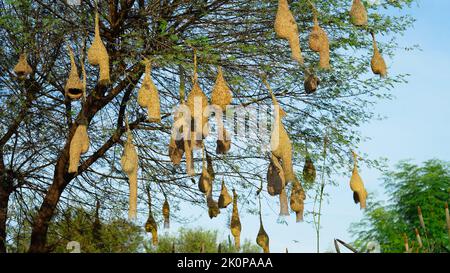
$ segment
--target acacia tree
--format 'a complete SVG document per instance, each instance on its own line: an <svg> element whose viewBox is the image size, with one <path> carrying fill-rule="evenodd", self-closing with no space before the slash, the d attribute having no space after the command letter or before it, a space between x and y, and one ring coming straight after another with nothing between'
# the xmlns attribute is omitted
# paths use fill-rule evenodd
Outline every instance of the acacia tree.
<svg viewBox="0 0 450 273"><path fill-rule="evenodd" d="M348 150L356 148L361 139L356 127L374 117L370 107L377 100L390 97L386 91L404 80L404 75L390 75L383 79L368 75L372 42L369 32L392 37L378 44L385 56L392 56L396 48L395 37L407 29L413 20L405 14L394 16L383 15L382 10L394 7L401 9L413 0L389 1L378 6L369 6L369 29L356 28L347 20L351 0L314 1L322 28L327 31L330 41L331 71L317 70L318 56L307 48L308 33L312 25L312 11L308 1L290 1L290 7L299 26L305 67L291 60L288 43L275 37L273 26L277 5L276 1L245 1L228 0L198 1L153 1L137 0L81 1L81 5L70 5L65 1L47 0L20 0L15 2L1 1L0 23L2 35L0 100L2 104L0 135L0 171L2 176L0 226L0 246L6 241L7 210L11 195L24 211L33 213L29 252L48 252L47 237L49 224L56 213L73 205L95 206L96 200L101 200L103 208L119 207L125 209L127 205L127 180L119 165L123 135L126 130L124 119L128 116L135 143L139 151L139 186L152 182L153 206L159 206L166 196L174 209L180 200L204 206L205 200L185 172L185 165L175 169L166 155L172 121L171 109L180 103L180 95L193 87L188 79L193 75L193 47L198 53L200 87L208 95L214 82L218 66L222 67L234 96L233 105L271 105L270 96L261 83L261 73L266 75L282 108L288 113L285 123L294 144L294 166L298 171L303 165L306 143L313 160L320 156L325 130L329 140L327 166L318 170L327 173L348 170L350 161ZM256 207L253 196L265 178L268 162L266 154L260 151L261 141L235 141L232 150L226 157L212 154L214 137L207 137L206 149L213 159L216 175L238 190L241 204ZM70 61L65 47L71 46L76 54L76 62L80 65L82 54L93 41L95 11L100 13L100 34L110 57L111 85L98 85L97 68L87 65L87 95L84 103L72 102L65 97L64 86L68 76ZM142 59L152 58L153 66L152 77L158 87L161 99L162 122L158 124L147 122L145 111L136 104L136 95L144 69ZM70 143L81 115L88 120L91 149L83 156L77 174L68 173ZM33 72L25 83L18 81L12 73L12 68L22 51L27 51ZM306 67L315 70L321 80L319 92L310 96L303 88ZM195 162L201 162L201 156L196 153ZM140 198L141 210L145 201ZM372 166L376 161L366 160Z"/></svg>

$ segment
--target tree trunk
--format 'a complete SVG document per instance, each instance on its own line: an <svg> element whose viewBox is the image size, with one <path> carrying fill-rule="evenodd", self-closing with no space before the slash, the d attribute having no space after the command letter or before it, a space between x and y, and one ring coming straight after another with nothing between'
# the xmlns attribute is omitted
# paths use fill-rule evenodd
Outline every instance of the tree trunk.
<svg viewBox="0 0 450 273"><path fill-rule="evenodd" d="M6 226L8 209L9 197L11 193L11 191L9 191L4 187L3 183L7 183L8 182L3 180L1 181L2 185L0 185L0 253L6 253Z"/></svg>
<svg viewBox="0 0 450 273"><path fill-rule="evenodd" d="M13 186L12 179L6 171L3 160L3 153L0 148L0 253L6 253L6 227L8 208L9 198L13 190Z"/></svg>
<svg viewBox="0 0 450 273"><path fill-rule="evenodd" d="M37 214L34 219L32 230L30 247L28 251L31 253L44 253L49 251L46 246L47 242L47 233L50 222L53 216L62 193L68 184L73 178L73 176L67 173L68 151L69 151L70 141L69 141L58 160L55 168L55 172L52 185L50 187Z"/></svg>

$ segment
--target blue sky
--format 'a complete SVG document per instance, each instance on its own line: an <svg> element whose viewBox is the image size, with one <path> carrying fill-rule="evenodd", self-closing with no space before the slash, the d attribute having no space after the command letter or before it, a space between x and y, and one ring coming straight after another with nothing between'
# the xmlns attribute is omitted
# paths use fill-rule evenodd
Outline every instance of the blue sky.
<svg viewBox="0 0 450 273"><path fill-rule="evenodd" d="M450 20L448 16L450 0L421 0L418 5L414 4L412 8L400 12L412 14L417 20L413 28L398 39L400 46L420 45L421 51L398 52L393 60L387 59L390 73L411 73L408 84L402 84L392 91L395 96L394 100L381 102L375 108L375 112L388 118L381 121L374 121L361 127L362 134L371 138L361 145L359 150L373 158L386 157L391 168L400 160L411 159L417 163L434 158L450 161L450 100L449 82L450 78ZM332 238L339 238L345 241L352 241L348 229L350 224L361 219L363 214L358 205L354 205L349 187L349 177L335 177L340 186L326 188L329 197L323 208L321 239L321 251L332 249ZM314 252L316 248L315 231L312 224L304 223L296 224L294 214L287 220L289 225L277 224L277 204L272 204L273 213L267 206L263 215L265 228L270 237L271 252L284 252L286 247L292 252ZM228 218L225 213L211 221L204 210L192 209L190 211L194 220L190 227L203 227L209 229L217 229L222 240L228 236L227 222ZM374 193L380 198L384 198L384 192L381 183L381 175L379 171L361 166L360 171L369 192ZM258 217L251 215L240 215L243 227L241 242L246 238L254 242L259 228ZM174 223L170 231L174 231L181 225Z"/></svg>

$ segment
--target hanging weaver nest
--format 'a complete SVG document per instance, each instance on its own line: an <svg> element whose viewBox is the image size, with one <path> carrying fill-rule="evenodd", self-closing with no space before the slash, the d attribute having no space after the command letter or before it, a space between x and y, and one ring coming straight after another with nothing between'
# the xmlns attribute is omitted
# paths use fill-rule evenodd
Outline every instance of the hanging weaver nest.
<svg viewBox="0 0 450 273"><path fill-rule="evenodd" d="M307 156L305 158L305 164L303 170L303 178L306 183L310 183L310 184L314 183L314 182L316 178L316 169L312 160L309 154L307 154Z"/></svg>
<svg viewBox="0 0 450 273"><path fill-rule="evenodd" d="M65 86L65 93L69 98L73 100L77 100L81 98L83 94L84 88L84 83L80 80L77 67L75 63L74 54L71 48L72 47L68 47L69 55L70 56L71 68L68 79Z"/></svg>
<svg viewBox="0 0 450 273"><path fill-rule="evenodd" d="M206 164L203 163L202 172L202 173L199 178L198 183L198 187L201 192L205 194L206 194L211 190L212 184L212 179L207 169Z"/></svg>
<svg viewBox="0 0 450 273"><path fill-rule="evenodd" d="M302 186L301 187L301 183L298 180L293 183L291 193L290 200L290 204L291 210L295 212L296 214L296 222L302 222L303 220L304 205L304 201L306 198L306 196Z"/></svg>
<svg viewBox="0 0 450 273"><path fill-rule="evenodd" d="M353 192L353 198L356 204L360 202L360 208L362 209L366 208L366 201L368 193L367 192L364 186L364 184L358 172L357 162L357 158L358 156L354 153L353 152L354 163L354 167L352 172L352 176L350 182L350 187Z"/></svg>
<svg viewBox="0 0 450 273"><path fill-rule="evenodd" d="M152 233L152 242L155 247L158 243L157 222L156 224L156 222L150 209L148 218L146 222L145 227L146 232L148 232Z"/></svg>
<svg viewBox="0 0 450 273"><path fill-rule="evenodd" d="M183 140L179 141L180 140L176 141L174 137L171 136L169 144L169 156L171 161L175 166L180 165L184 152L184 144Z"/></svg>
<svg viewBox="0 0 450 273"><path fill-rule="evenodd" d="M223 129L223 132L222 139L219 138L216 142L216 154L224 154L228 153L231 148L231 141L229 133L225 130L227 129Z"/></svg>
<svg viewBox="0 0 450 273"><path fill-rule="evenodd" d="M286 183L292 182L296 180L293 168L292 157L292 146L291 141L284 126L283 127L282 119L286 114L281 108L269 85L264 78L264 82L266 85L272 98L273 103L275 111L274 123L272 128L270 144L272 153L276 157L281 160L282 168L284 172L285 178Z"/></svg>
<svg viewBox="0 0 450 273"><path fill-rule="evenodd" d="M201 144L204 137L206 137L206 126L208 122L208 118L203 117L208 105L208 99L201 89L197 82L195 82L192 89L187 98L187 106L188 106L193 119L192 120L191 129L192 127L194 139L190 139L195 143L194 147L198 149L201 148Z"/></svg>
<svg viewBox="0 0 450 273"><path fill-rule="evenodd" d="M100 207L100 203L97 199L96 206L94 220L92 228L92 234L94 241L99 242L101 239L101 234L102 224L100 220L99 213Z"/></svg>
<svg viewBox="0 0 450 273"><path fill-rule="evenodd" d="M213 167L213 163L212 158L207 151L206 153L205 151L207 166L207 171L212 180L214 180L215 176L215 173Z"/></svg>
<svg viewBox="0 0 450 273"><path fill-rule="evenodd" d="M86 153L89 149L89 137L87 131L87 121L85 117L81 115L76 129L74 134L70 143L69 154L69 164L68 173L75 173L78 171L78 167L81 155Z"/></svg>
<svg viewBox="0 0 450 273"><path fill-rule="evenodd" d="M222 111L226 111L226 107L231 104L232 98L232 93L226 81L225 81L221 67L218 68L218 73L215 84L213 90L211 94L211 101L212 105L216 105L220 107Z"/></svg>
<svg viewBox="0 0 450 273"><path fill-rule="evenodd" d="M133 143L133 138L128 126L128 121L127 123L127 140L124 146L123 154L121 158L121 162L122 170L127 174L128 178L130 191L129 192L129 219L135 219L137 211L137 186L138 164L138 156L136 148Z"/></svg>
<svg viewBox="0 0 450 273"><path fill-rule="evenodd" d="M256 243L263 249L264 253L268 253L270 252L269 247L269 237L265 230L264 229L261 214L260 217L260 228L256 239Z"/></svg>
<svg viewBox="0 0 450 273"><path fill-rule="evenodd" d="M267 189L268 193L272 196L280 195L282 191L285 186L285 182L284 177L285 177L284 172L278 160L275 156L272 156L270 162L267 173Z"/></svg>
<svg viewBox="0 0 450 273"><path fill-rule="evenodd" d="M305 79L304 84L305 92L308 94L313 94L317 89L320 82L319 78L312 73L306 72L307 75Z"/></svg>
<svg viewBox="0 0 450 273"><path fill-rule="evenodd" d="M383 58L378 49L377 44L374 33L372 33L373 43L373 51L374 49L373 56L371 62L371 66L373 73L382 76L380 77L385 77L387 74L387 69L386 64Z"/></svg>
<svg viewBox="0 0 450 273"><path fill-rule="evenodd" d="M325 31L319 26L317 16L315 11L314 13L314 25L312 28L309 38L309 45L311 50L318 52L320 56L319 67L323 69L330 69L330 57L329 42L328 37Z"/></svg>
<svg viewBox="0 0 450 273"><path fill-rule="evenodd" d="M145 60L145 74L142 85L138 93L138 102L141 107L147 108L148 114L148 122L161 122L160 103L159 93L151 77L151 63L149 60Z"/></svg>
<svg viewBox="0 0 450 273"><path fill-rule="evenodd" d="M225 184L224 180L222 180L221 191L218 201L218 204L219 208L225 208L233 201L231 197Z"/></svg>
<svg viewBox="0 0 450 273"><path fill-rule="evenodd" d="M219 203L215 201L212 196L212 191L210 191L207 195L207 200L208 212L209 216L211 219L218 216L220 214L220 210L218 204Z"/></svg>
<svg viewBox="0 0 450 273"><path fill-rule="evenodd" d="M300 46L298 27L294 17L290 10L287 0L278 0L278 8L275 20L275 31L278 38L284 39L288 41L291 49L292 58L300 64L304 63Z"/></svg>
<svg viewBox="0 0 450 273"><path fill-rule="evenodd" d="M163 205L162 212L164 220L164 228L168 229L170 226L170 209L169 204L166 198L165 201Z"/></svg>
<svg viewBox="0 0 450 273"><path fill-rule="evenodd" d="M231 232L235 240L235 247L238 251L240 248L240 240L241 228L241 224L239 216L237 204L237 200L238 196L235 190L233 188L233 209L230 226Z"/></svg>
<svg viewBox="0 0 450 273"><path fill-rule="evenodd" d="M353 3L350 12L350 16L352 24L356 26L366 26L368 23L368 15L365 7L361 0L353 0Z"/></svg>
<svg viewBox="0 0 450 273"><path fill-rule="evenodd" d="M28 64L27 59L27 54L25 53L21 53L23 54L20 54L18 63L15 65L14 70L13 70L17 77L21 80L25 79L28 75L30 75L33 71L30 65Z"/></svg>
<svg viewBox="0 0 450 273"><path fill-rule="evenodd" d="M101 39L99 25L99 15L97 11L95 18L95 36L91 46L88 50L87 55L88 53L88 60L91 65L98 66L100 67L100 72L99 83L102 85L108 85L110 82L110 77L109 56L107 50L104 44Z"/></svg>

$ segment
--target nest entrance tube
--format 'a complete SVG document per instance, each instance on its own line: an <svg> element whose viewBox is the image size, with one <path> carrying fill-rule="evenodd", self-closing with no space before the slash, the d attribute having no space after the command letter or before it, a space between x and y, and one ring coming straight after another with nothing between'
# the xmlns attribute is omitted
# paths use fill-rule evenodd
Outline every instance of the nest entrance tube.
<svg viewBox="0 0 450 273"><path fill-rule="evenodd" d="M137 189L138 167L138 154L136 148L133 143L132 133L131 132L128 123L128 118L126 117L127 136L127 140L125 143L123 153L121 159L121 163L122 169L128 177L129 187L129 214L128 216L130 220L136 219L137 207Z"/></svg>
<svg viewBox="0 0 450 273"><path fill-rule="evenodd" d="M90 144L89 143L89 137L87 131L87 127L88 123L86 118L81 114L77 122L77 127L70 143L69 154L69 162L68 173L76 173L78 170L78 166L80 161L81 155L86 153L89 149Z"/></svg>

